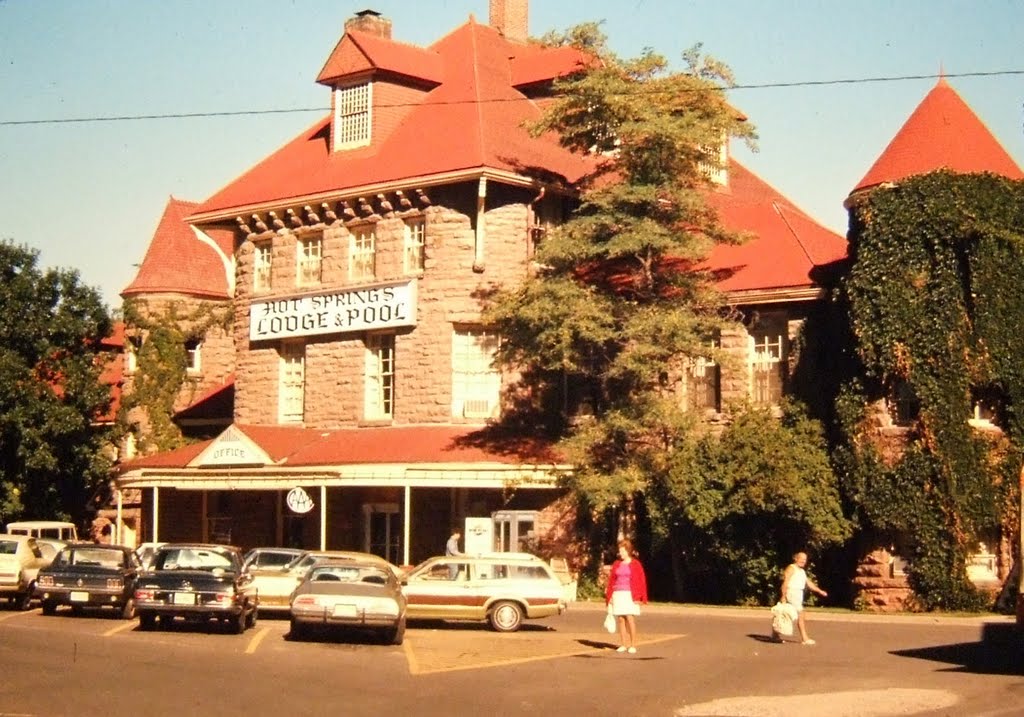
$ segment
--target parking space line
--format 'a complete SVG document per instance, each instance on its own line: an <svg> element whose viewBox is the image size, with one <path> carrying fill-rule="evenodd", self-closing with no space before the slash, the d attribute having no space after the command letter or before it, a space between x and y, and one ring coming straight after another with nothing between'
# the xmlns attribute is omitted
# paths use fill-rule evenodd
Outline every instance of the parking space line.
<svg viewBox="0 0 1024 717"><path fill-rule="evenodd" d="M408 640L403 645L407 658L410 674L414 676L497 667L590 654L594 651L595 647L579 647L569 651L489 661L472 664L463 664L434 667L421 667L420 662ZM685 633L664 636L639 642L640 647L644 647L686 637ZM618 656L613 650L611 654Z"/></svg>
<svg viewBox="0 0 1024 717"><path fill-rule="evenodd" d="M21 611L15 611L9 612L5 614L0 615L0 622L16 618L16 617L35 614L39 613L38 608L33 610Z"/></svg>
<svg viewBox="0 0 1024 717"><path fill-rule="evenodd" d="M124 631L135 627L138 623L134 620L126 620L117 626L109 629L102 634L102 637L109 637Z"/></svg>
<svg viewBox="0 0 1024 717"><path fill-rule="evenodd" d="M246 654L253 654L257 649L262 640L263 640L270 631L270 627L262 627L250 641L245 651Z"/></svg>

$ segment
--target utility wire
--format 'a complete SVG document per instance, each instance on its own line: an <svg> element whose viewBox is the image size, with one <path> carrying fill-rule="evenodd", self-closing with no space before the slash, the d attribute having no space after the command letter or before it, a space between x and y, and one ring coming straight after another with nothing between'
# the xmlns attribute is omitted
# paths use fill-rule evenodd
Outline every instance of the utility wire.
<svg viewBox="0 0 1024 717"><path fill-rule="evenodd" d="M108 116L21 120L0 120L0 126L33 125L102 122L113 122L164 119L180 119L237 116L250 116L329 111L327 107L300 108L206 112ZM1024 70L1007 70L875 77L764 83L708 88L728 91L833 86L944 78L987 77L1024 75ZM490 100L468 100L431 103L435 105L448 105L502 103L528 101L528 98L502 98ZM423 103L395 103L376 105L381 108L393 108L415 106ZM655 94L663 91L641 89L631 95Z"/></svg>

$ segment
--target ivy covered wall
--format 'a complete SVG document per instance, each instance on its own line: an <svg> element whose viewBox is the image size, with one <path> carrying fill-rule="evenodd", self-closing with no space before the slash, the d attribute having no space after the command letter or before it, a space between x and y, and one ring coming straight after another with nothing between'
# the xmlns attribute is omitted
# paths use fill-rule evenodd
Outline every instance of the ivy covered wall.
<svg viewBox="0 0 1024 717"><path fill-rule="evenodd" d="M854 357L861 363L858 379L846 382L837 401L838 445L834 453L847 503L865 534L902 536L910 560L909 581L924 608L979 608L985 601L966 576L965 559L976 547L980 531L997 527L1017 540L1024 397L1024 258L1024 184L989 175L961 175L938 171L854 197L850 211L850 263L841 281L838 300L848 319ZM883 451L872 435L866 407L884 398L893 414L901 413L907 428L900 452ZM967 423L978 405L1002 431L979 431Z"/></svg>

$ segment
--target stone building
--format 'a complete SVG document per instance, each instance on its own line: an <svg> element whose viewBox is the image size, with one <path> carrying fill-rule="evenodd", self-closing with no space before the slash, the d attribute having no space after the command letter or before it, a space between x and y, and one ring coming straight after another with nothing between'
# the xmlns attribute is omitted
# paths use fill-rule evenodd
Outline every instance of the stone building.
<svg viewBox="0 0 1024 717"><path fill-rule="evenodd" d="M213 438L129 461L117 478L120 490L141 490L143 540L226 540L246 546L274 544L369 550L402 565L441 551L451 525L465 525L467 549L532 550L548 556L564 555L573 537L573 512L557 481L570 468L549 446L494 436L486 426L502 412L501 393L510 380L491 365L499 338L480 322L481 295L526 277L537 241L572 210L573 185L590 169L590 159L569 153L548 138L530 136L523 123L540 117L553 80L579 68L588 59L572 48L545 49L527 43L527 0L492 0L488 25L472 18L427 48L392 40L392 22L368 10L352 17L316 79L331 96L331 112L205 201L190 207L173 199L164 218L176 227L157 231L137 280L124 293L159 314L170 298L232 306L232 335L203 335L201 381L180 403L179 419L212 421L232 391L232 423ZM724 167L709 198L727 227L753 236L747 244L717 248L707 262L745 320L719 339L734 361L692 364L679 399L714 423L732 399L776 406L788 389L795 338L807 313L823 296L817 272L845 256L845 239L824 228L731 157L723 146ZM181 268L192 251L206 254L204 267L164 282L161 271ZM233 353L208 374L207 350L221 358L231 343Z"/></svg>

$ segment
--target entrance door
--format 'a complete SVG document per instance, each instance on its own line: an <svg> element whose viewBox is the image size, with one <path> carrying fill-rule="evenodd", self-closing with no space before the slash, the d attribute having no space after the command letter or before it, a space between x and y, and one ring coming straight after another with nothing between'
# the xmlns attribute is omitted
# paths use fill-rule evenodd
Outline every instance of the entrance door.
<svg viewBox="0 0 1024 717"><path fill-rule="evenodd" d="M495 534L495 547L498 552L533 552L535 543L534 538L534 528L537 515L537 511L499 511L492 515Z"/></svg>
<svg viewBox="0 0 1024 717"><path fill-rule="evenodd" d="M389 503L385 504L363 504L365 530L364 535L364 551L369 552L382 557L395 565L400 565L402 561L402 530L401 515L398 504Z"/></svg>

